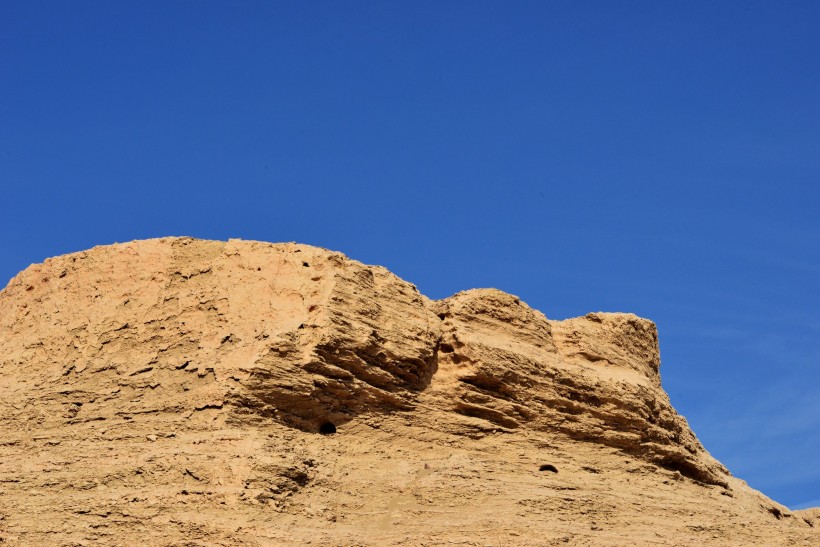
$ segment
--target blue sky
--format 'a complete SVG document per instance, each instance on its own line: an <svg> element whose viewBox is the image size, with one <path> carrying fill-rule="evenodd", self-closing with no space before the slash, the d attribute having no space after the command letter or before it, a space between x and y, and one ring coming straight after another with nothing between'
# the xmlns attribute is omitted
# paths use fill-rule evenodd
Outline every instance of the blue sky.
<svg viewBox="0 0 820 547"><path fill-rule="evenodd" d="M31 263L98 244L169 235L303 242L339 250L360 261L385 265L435 299L466 288L493 286L518 295L551 318L559 319L595 311L629 311L655 320L660 328L663 386L708 449L751 485L792 508L820 501L820 223L820 3L813 1L646 2L182 2L0 2L0 285Z"/></svg>

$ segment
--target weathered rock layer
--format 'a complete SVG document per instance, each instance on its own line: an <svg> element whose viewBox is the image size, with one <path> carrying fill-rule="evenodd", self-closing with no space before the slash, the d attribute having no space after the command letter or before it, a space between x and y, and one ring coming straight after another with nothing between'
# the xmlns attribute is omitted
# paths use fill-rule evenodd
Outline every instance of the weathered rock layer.
<svg viewBox="0 0 820 547"><path fill-rule="evenodd" d="M490 289L470 290L436 302L383 268L363 265L336 253L304 245L166 238L104 247L52 259L21 272L0 294L0 408L3 418L0 445L0 542L106 543L272 544L311 540L328 543L426 543L497 540L525 544L574 539L577 543L618 544L626 533L656 544L677 544L686 540L750 543L786 536L796 543L817 540L813 512L794 514L745 486L707 453L661 388L656 325L631 314L596 313L564 321L551 321L510 294ZM393 515L409 513L421 523L394 522ZM684 513L701 524L668 523ZM492 488L483 483L482 472L494 473ZM574 503L589 495L587 507Z"/></svg>

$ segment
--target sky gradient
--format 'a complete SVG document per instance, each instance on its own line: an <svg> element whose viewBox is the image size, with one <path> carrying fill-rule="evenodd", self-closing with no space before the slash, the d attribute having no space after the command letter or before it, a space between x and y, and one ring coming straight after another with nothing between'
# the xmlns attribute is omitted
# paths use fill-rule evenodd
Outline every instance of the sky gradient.
<svg viewBox="0 0 820 547"><path fill-rule="evenodd" d="M553 319L596 311L632 311L659 324L664 388L708 450L753 487L793 508L820 504L820 42L820 3L813 0L697 2L225 2L81 2L0 2L0 286L32 262L98 245L166 235L301 242L339 250L362 262L384 265L434 299L473 287L496 287L515 294Z"/></svg>

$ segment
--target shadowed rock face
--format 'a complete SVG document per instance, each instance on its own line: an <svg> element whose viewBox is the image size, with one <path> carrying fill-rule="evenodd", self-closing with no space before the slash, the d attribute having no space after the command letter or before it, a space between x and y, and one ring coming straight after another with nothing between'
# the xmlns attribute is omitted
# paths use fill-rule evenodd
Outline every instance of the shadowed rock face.
<svg viewBox="0 0 820 547"><path fill-rule="evenodd" d="M307 246L292 244L275 245L235 241L226 243L188 239L172 239L107 247L52 260L24 272L5 289L0 327L6 338L15 342L3 362L4 372L24 374L32 359L44 364L51 376L64 378L60 384L99 390L104 385L124 388L140 398L132 404L134 412L142 412L144 405L191 412L202 406L218 407L245 417L253 413L310 431L329 419L342 422L365 410L409 408L412 392L423 389L432 378L440 323L416 288L380 268L368 268L339 254ZM158 382L164 389L150 391L150 402L143 398L143 387ZM118 411L125 416L131 407L131 401ZM41 327L44 323L55 326L45 334ZM53 404L71 404L57 397Z"/></svg>
<svg viewBox="0 0 820 547"><path fill-rule="evenodd" d="M809 529L810 517L799 518L746 487L705 451L681 416L675 412L660 384L658 338L654 323L630 314L596 313L563 321L551 321L513 296L494 289L471 290L434 302L383 268L362 265L337 253L305 245L167 238L103 247L52 259L21 272L0 294L0 401L4 418L0 454L0 480L13 486L0 505L0 539L34 542L47 536L68 541L111 540L117 533L167 542L179 537L218 537L226 543L290 542L330 526L338 530L327 541L345 542L344 507L360 507L359 531L372 529L363 497L377 501L387 482L378 482L380 460L356 451L374 442L411 466L446 449L451 471L472 465L453 463L454 454L479 456L463 443L489 443L499 456L515 445L517 461L548 446L557 454L566 448L588 463L577 469L609 469L625 483L666 478L697 499L697 489L716 489L719 503L752 513L769 527L789 520ZM508 479L481 503L512 503L510 519L547 509L538 502L513 500L503 485L521 492L523 475ZM340 517L320 525L310 523L310 510L288 504L301 495ZM440 487L457 488L466 476L445 473L437 478ZM432 539L459 529L430 521L427 531ZM100 491L144 492L129 501ZM429 461L407 488L415 489L430 471ZM613 463L620 460L643 464L626 471ZM263 516L266 507L284 519L278 524ZM356 458L345 472L337 467L345 457ZM553 463L539 465L564 477ZM328 469L315 458L337 461ZM247 531L234 530L233 522L243 522ZM556 528L546 524L533 538ZM494 462L515 466L508 456ZM670 534L672 545L686 536ZM287 539L294 526L303 532ZM337 492L328 499L320 489Z"/></svg>
<svg viewBox="0 0 820 547"><path fill-rule="evenodd" d="M702 482L725 486L728 471L706 453L682 417L675 412L660 385L658 340L655 324L631 314L598 313L564 321L550 321L513 296L491 288L463 292L436 304L440 316L444 317L442 347L448 350L439 358L440 366L452 369L458 382L451 387L457 395L456 412L481 418L508 428L526 427L545 432L558 431L573 439L607 445Z"/></svg>

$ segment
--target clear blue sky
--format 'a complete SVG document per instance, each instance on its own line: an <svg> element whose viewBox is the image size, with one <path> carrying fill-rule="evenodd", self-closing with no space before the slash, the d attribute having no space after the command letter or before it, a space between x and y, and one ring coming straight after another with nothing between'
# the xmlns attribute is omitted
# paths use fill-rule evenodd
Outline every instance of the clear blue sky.
<svg viewBox="0 0 820 547"><path fill-rule="evenodd" d="M630 311L655 320L660 328L663 384L708 449L754 487L791 507L820 502L820 64L820 1L805 1L335 2L57 2L0 0L0 285L32 262L101 244L167 235L305 242L339 250L360 261L385 265L435 299L472 287L494 286L520 296L553 319L595 311Z"/></svg>

